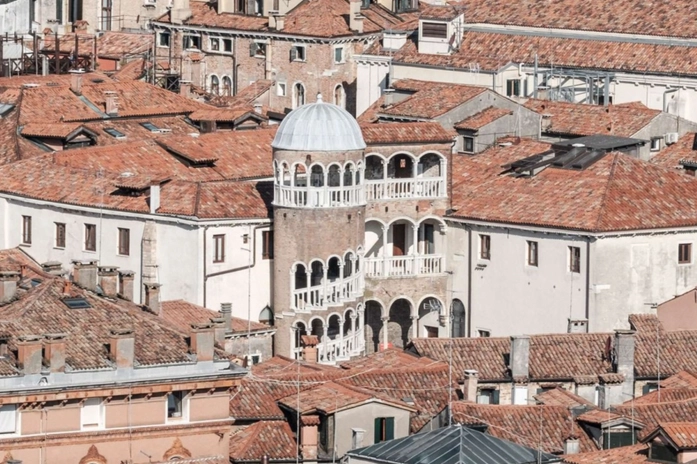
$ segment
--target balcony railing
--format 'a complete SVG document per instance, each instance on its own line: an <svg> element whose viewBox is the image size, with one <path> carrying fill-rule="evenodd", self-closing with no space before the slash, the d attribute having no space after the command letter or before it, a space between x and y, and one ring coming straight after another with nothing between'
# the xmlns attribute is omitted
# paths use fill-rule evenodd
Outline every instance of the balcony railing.
<svg viewBox="0 0 697 464"><path fill-rule="evenodd" d="M341 338L331 339L327 336L323 336L323 342L317 345L318 353L318 361L323 364L334 364L341 361L348 360L353 357L361 355L365 348L364 332L361 328L352 333L346 334ZM297 347L292 349L293 359L302 359L303 351L303 347Z"/></svg>
<svg viewBox="0 0 697 464"><path fill-rule="evenodd" d="M363 288L363 276L361 272L357 272L346 278L326 282L319 285L292 290L292 302L294 305L293 309L304 311L302 310L321 309L333 305L338 305L353 300L362 294Z"/></svg>
<svg viewBox="0 0 697 464"><path fill-rule="evenodd" d="M442 255L418 255L414 256L400 256L369 258L365 258L366 273L366 277L371 278L384 278L427 275L439 274L444 272Z"/></svg>
<svg viewBox="0 0 697 464"><path fill-rule="evenodd" d="M279 185L275 185L274 204L278 206L297 207L325 207L356 206L365 204L364 186L360 185L331 187L318 187Z"/></svg>
<svg viewBox="0 0 697 464"><path fill-rule="evenodd" d="M370 180L366 181L366 201L372 201L402 199L429 198L438 198L446 196L446 185L445 178L439 177L435 177L427 178L405 178L381 180Z"/></svg>

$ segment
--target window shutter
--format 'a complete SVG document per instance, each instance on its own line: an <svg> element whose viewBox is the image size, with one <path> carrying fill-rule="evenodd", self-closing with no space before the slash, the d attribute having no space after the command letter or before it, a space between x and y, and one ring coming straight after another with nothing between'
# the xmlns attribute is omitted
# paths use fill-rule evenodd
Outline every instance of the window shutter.
<svg viewBox="0 0 697 464"><path fill-rule="evenodd" d="M374 421L374 439L373 443L376 444L381 442L381 437L382 439L381 432L381 418L376 418Z"/></svg>
<svg viewBox="0 0 697 464"><path fill-rule="evenodd" d="M16 405L4 405L0 407L0 433L14 433L16 430Z"/></svg>
<svg viewBox="0 0 697 464"><path fill-rule="evenodd" d="M254 15L256 14L255 7L255 0L247 0L246 9L246 14L249 15Z"/></svg>
<svg viewBox="0 0 697 464"><path fill-rule="evenodd" d="M296 61L298 58L298 51L296 47L291 47L290 52L290 61Z"/></svg>
<svg viewBox="0 0 697 464"><path fill-rule="evenodd" d="M498 390L494 390L493 393L492 403L496 405L500 404L499 403L499 397L500 391Z"/></svg>
<svg viewBox="0 0 697 464"><path fill-rule="evenodd" d="M250 56L252 57L256 56L256 55L258 51L258 44L255 42L251 42L250 45Z"/></svg>
<svg viewBox="0 0 697 464"><path fill-rule="evenodd" d="M385 429L386 429L385 434L385 438L386 440L390 440L394 439L394 419L393 417L389 417L385 419L386 424Z"/></svg>
<svg viewBox="0 0 697 464"><path fill-rule="evenodd" d="M81 424L83 427L88 426L98 426L100 423L100 416L101 398L88 398L83 404L81 411Z"/></svg>

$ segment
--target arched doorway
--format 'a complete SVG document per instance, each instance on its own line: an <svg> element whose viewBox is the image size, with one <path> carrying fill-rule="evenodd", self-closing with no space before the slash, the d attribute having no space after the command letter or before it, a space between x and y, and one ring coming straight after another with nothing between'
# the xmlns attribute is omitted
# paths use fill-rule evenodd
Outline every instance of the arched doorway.
<svg viewBox="0 0 697 464"><path fill-rule="evenodd" d="M412 319L411 321L412 305L406 298L400 298L392 303L389 310L388 333L388 343L397 348L404 348L411 337L411 333Z"/></svg>
<svg viewBox="0 0 697 464"><path fill-rule="evenodd" d="M379 345L381 342L382 318L382 305L376 301L372 300L365 303L365 330L366 350L366 354L370 354L379 351Z"/></svg>
<svg viewBox="0 0 697 464"><path fill-rule="evenodd" d="M466 313L464 305L459 299L453 299L451 307L451 319L452 317L451 336L453 338L461 338L466 336Z"/></svg>
<svg viewBox="0 0 697 464"><path fill-rule="evenodd" d="M437 338L439 334L439 317L442 313L442 303L438 298L432 297L427 297L422 300L419 306L418 314L419 318L418 325L418 331L417 336L423 338Z"/></svg>

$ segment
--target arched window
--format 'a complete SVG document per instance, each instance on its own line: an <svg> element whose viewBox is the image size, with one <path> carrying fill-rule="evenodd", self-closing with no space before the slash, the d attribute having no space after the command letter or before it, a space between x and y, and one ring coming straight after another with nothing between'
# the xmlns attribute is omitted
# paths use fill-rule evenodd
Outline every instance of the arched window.
<svg viewBox="0 0 697 464"><path fill-rule="evenodd" d="M348 163L345 165L344 176L344 186L352 186L354 182L354 172L355 174L354 166L352 163Z"/></svg>
<svg viewBox="0 0 697 464"><path fill-rule="evenodd" d="M344 88L342 84L339 84L335 87L334 92L334 104L343 108L345 107L345 92Z"/></svg>
<svg viewBox="0 0 697 464"><path fill-rule="evenodd" d="M222 91L224 96L231 96L232 82L230 77L228 76L223 76L222 81Z"/></svg>
<svg viewBox="0 0 697 464"><path fill-rule="evenodd" d="M308 283L307 280L307 274L305 266L301 264L297 264L295 272L295 289L297 290L306 288Z"/></svg>
<svg viewBox="0 0 697 464"><path fill-rule="evenodd" d="M451 308L452 314L452 335L451 333L452 338L460 338L465 337L466 322L465 317L466 316L464 304L458 299L453 299Z"/></svg>
<svg viewBox="0 0 697 464"><path fill-rule="evenodd" d="M329 166L328 173L328 180L327 182L329 187L339 187L341 182L340 175L340 168L337 164L333 164Z"/></svg>
<svg viewBox="0 0 697 464"><path fill-rule="evenodd" d="M328 261L327 272L327 276L330 281L333 281L341 277L340 272L340 261L338 257L333 257Z"/></svg>
<svg viewBox="0 0 697 464"><path fill-rule="evenodd" d="M219 88L220 84L219 79L216 75L211 75L210 78L210 93L214 94L215 95L219 95Z"/></svg>
<svg viewBox="0 0 697 464"><path fill-rule="evenodd" d="M295 83L293 90L293 107L296 108L301 106L305 104L305 89L302 83Z"/></svg>
<svg viewBox="0 0 697 464"><path fill-rule="evenodd" d="M311 187L324 187L324 171L321 165L316 165L312 167L311 174Z"/></svg>
<svg viewBox="0 0 697 464"><path fill-rule="evenodd" d="M265 324L269 325L273 325L274 319L273 312L271 308L267 305L261 310L259 317L259 322Z"/></svg>
<svg viewBox="0 0 697 464"><path fill-rule="evenodd" d="M346 278L350 277L353 273L353 266L354 262L353 257L353 253L349 251L345 254L344 259L344 269L343 267L344 278Z"/></svg>
<svg viewBox="0 0 697 464"><path fill-rule="evenodd" d="M301 341L301 337L306 334L307 329L305 324L302 322L298 321L295 325L294 336L295 346L296 348L300 348L302 346Z"/></svg>
<svg viewBox="0 0 697 464"><path fill-rule="evenodd" d="M324 264L320 261L313 261L311 264L311 281L310 286L314 287L322 284L324 277Z"/></svg>

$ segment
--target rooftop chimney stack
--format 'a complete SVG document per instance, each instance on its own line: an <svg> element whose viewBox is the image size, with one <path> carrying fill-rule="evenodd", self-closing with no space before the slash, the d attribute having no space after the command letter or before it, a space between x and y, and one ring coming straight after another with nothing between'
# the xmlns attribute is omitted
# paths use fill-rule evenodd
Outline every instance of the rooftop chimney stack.
<svg viewBox="0 0 697 464"><path fill-rule="evenodd" d="M253 106L254 108L254 112L257 114L261 115L263 111L262 109L263 107L261 103L259 102L255 102Z"/></svg>
<svg viewBox="0 0 697 464"><path fill-rule="evenodd" d="M70 70L69 72L71 75L70 88L73 93L78 96L82 95L81 91L83 79L84 71L80 69L81 70Z"/></svg>
<svg viewBox="0 0 697 464"><path fill-rule="evenodd" d="M118 116L118 97L116 91L104 91L105 105L105 110L106 114L113 117Z"/></svg>
<svg viewBox="0 0 697 464"><path fill-rule="evenodd" d="M97 265L98 261L81 261L75 260L73 263L73 280L78 286L92 291L96 291L98 272L98 267Z"/></svg>
<svg viewBox="0 0 697 464"><path fill-rule="evenodd" d="M464 372L464 380L462 388L463 399L466 401L477 403L478 379L478 373L476 370L472 370L466 369Z"/></svg>
<svg viewBox="0 0 697 464"><path fill-rule="evenodd" d="M362 0L350 0L349 27L352 32L359 34L363 34L363 17L360 12L361 10Z"/></svg>
<svg viewBox="0 0 697 464"><path fill-rule="evenodd" d="M529 365L530 337L526 335L522 335L520 336L511 336L510 361L510 367L512 376L514 380L519 379L529 379Z"/></svg>
<svg viewBox="0 0 697 464"><path fill-rule="evenodd" d="M118 270L119 286L119 296L124 299L129 301L133 301L134 297L134 272L129 270Z"/></svg>
<svg viewBox="0 0 697 464"><path fill-rule="evenodd" d="M118 294L118 267L112 266L98 266L99 285L105 297L116 298Z"/></svg>
<svg viewBox="0 0 697 464"><path fill-rule="evenodd" d="M318 361L318 350L317 345L319 344L319 340L317 336L313 335L301 335L301 342L303 346L303 357L305 362L310 363L316 364Z"/></svg>
<svg viewBox="0 0 697 464"><path fill-rule="evenodd" d="M0 273L0 302L9 302L15 297L17 289L17 284L20 279L20 272L14 271L4 271Z"/></svg>
<svg viewBox="0 0 697 464"><path fill-rule="evenodd" d="M624 401L628 400L634 397L634 371L635 343L635 331L631 330L615 330L614 349L614 365L616 373L624 375L624 380L622 392L625 397Z"/></svg>
<svg viewBox="0 0 697 464"><path fill-rule="evenodd" d="M18 356L19 366L25 375L39 374L41 372L42 364L42 346L41 337L32 335L25 335L19 337L17 344L18 350Z"/></svg>
<svg viewBox="0 0 697 464"><path fill-rule="evenodd" d="M191 353L196 355L197 362L213 361L214 355L214 341L215 337L214 328L212 323L206 323L202 324L191 324L191 334L190 338L191 342Z"/></svg>
<svg viewBox="0 0 697 464"><path fill-rule="evenodd" d="M214 318L211 318L211 322L214 326L215 342L224 347L225 343L225 336L227 331L225 327L225 321L223 317L218 317Z"/></svg>
<svg viewBox="0 0 697 464"><path fill-rule="evenodd" d="M145 304L153 313L157 315L161 315L160 290L161 285L157 283L144 283L145 291Z"/></svg>
<svg viewBox="0 0 697 464"><path fill-rule="evenodd" d="M188 98L191 96L191 81L181 80L180 83L180 95L185 97Z"/></svg>
<svg viewBox="0 0 697 464"><path fill-rule="evenodd" d="M158 209L160 208L160 198L161 188L159 183L155 183L150 186L150 196L149 200L150 212L152 214L156 214Z"/></svg>
<svg viewBox="0 0 697 464"><path fill-rule="evenodd" d="M313 415L308 416L301 416L301 425L300 442L303 460L304 462L317 460L318 454L318 434L319 416ZM296 412L300 415L300 410Z"/></svg>
<svg viewBox="0 0 697 464"><path fill-rule="evenodd" d="M50 373L64 372L65 368L66 352L66 342L67 334L59 333L54 334L44 334L44 340L45 346L44 350L45 360L50 367Z"/></svg>
<svg viewBox="0 0 697 464"><path fill-rule="evenodd" d="M285 18L285 14L280 13L277 11L271 11L269 17L269 28L278 31L282 31L284 28Z"/></svg>
<svg viewBox="0 0 697 464"><path fill-rule="evenodd" d="M57 276L62 276L65 274L65 270L62 267L62 263L58 261L49 261L41 264L43 271L52 275Z"/></svg>
<svg viewBox="0 0 697 464"><path fill-rule="evenodd" d="M170 19L173 24L181 24L185 21L192 16L189 0L173 0L172 8L170 14ZM222 0L228 3L233 4L233 0ZM219 14L220 12L220 5L221 1L219 1Z"/></svg>
<svg viewBox="0 0 697 464"><path fill-rule="evenodd" d="M118 328L110 330L110 335L109 339L110 345L110 355L113 362L116 363L117 368L133 368L135 355L135 337L133 329L129 328Z"/></svg>
<svg viewBox="0 0 697 464"><path fill-rule="evenodd" d="M232 332L232 318L231 314L232 310L232 303L221 303L221 313L224 320L225 327L227 331Z"/></svg>
<svg viewBox="0 0 697 464"><path fill-rule="evenodd" d="M567 455L576 454L580 453L580 443L579 438L573 435L570 435L565 439L564 444L564 452L563 454Z"/></svg>

